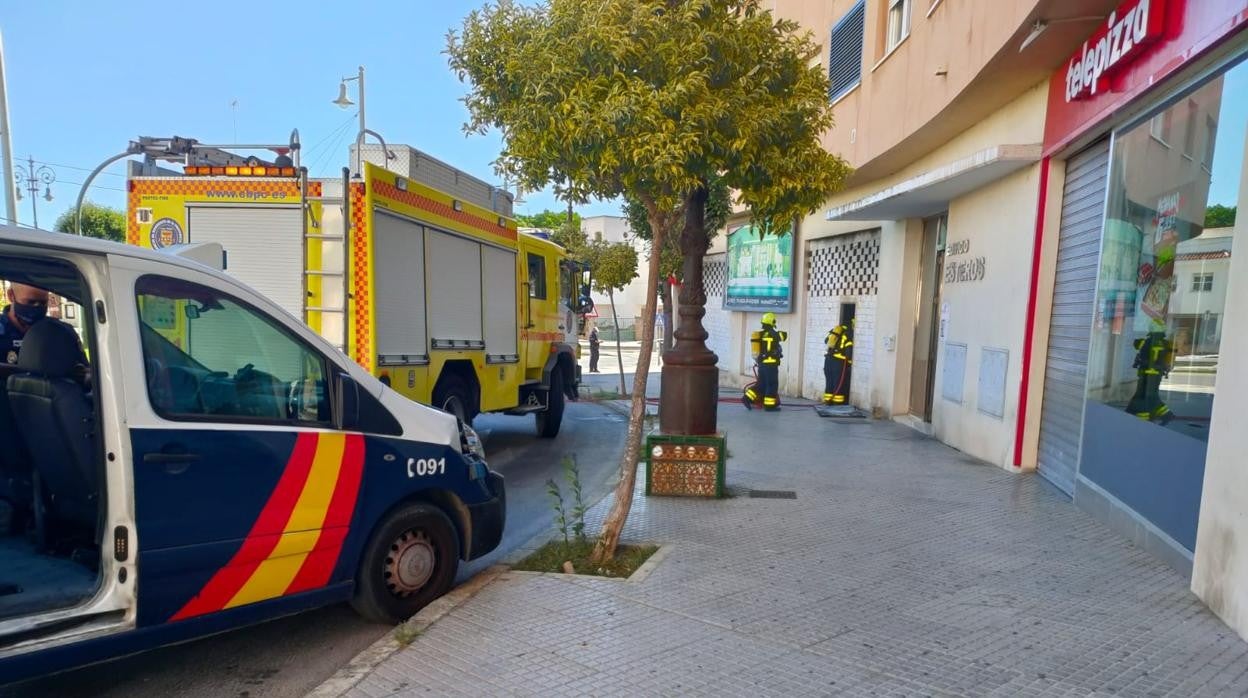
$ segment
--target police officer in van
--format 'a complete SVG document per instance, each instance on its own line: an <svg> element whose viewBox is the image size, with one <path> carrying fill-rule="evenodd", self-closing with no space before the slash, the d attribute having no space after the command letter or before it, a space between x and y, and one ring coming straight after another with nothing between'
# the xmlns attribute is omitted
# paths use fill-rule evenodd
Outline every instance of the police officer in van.
<svg viewBox="0 0 1248 698"><path fill-rule="evenodd" d="M8 303L0 317L0 361L13 365L17 363L22 341L30 327L47 317L49 291L19 283L11 283L6 294Z"/></svg>

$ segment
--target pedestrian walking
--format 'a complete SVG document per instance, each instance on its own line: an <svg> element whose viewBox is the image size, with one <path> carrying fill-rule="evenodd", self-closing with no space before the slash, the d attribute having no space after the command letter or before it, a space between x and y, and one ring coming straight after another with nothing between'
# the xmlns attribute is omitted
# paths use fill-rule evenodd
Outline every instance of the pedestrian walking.
<svg viewBox="0 0 1248 698"><path fill-rule="evenodd" d="M590 373L599 373L598 365L600 348L600 340L598 328L595 323L591 328L589 336L590 360Z"/></svg>

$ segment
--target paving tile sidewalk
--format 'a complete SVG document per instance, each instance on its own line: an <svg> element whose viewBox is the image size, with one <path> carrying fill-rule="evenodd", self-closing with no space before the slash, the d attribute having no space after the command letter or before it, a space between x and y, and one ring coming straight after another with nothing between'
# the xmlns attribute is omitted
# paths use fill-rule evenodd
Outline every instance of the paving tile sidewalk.
<svg viewBox="0 0 1248 698"><path fill-rule="evenodd" d="M671 545L667 557L641 582L508 572L357 683L351 695L800 695L1179 696L1248 694L1248 646L1192 596L1183 577L1079 511L1038 477L1011 475L889 422L837 423L795 406L775 415L721 404L719 422L730 438L728 483L738 496L716 501L637 497L624 538ZM794 490L797 499L750 498L749 489ZM599 526L610 502L602 502L588 516L591 529Z"/></svg>

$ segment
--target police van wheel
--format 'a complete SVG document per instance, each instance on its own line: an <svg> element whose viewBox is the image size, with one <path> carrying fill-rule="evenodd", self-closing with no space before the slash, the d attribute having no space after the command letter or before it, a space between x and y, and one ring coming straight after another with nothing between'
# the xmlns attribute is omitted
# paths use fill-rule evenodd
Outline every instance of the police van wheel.
<svg viewBox="0 0 1248 698"><path fill-rule="evenodd" d="M565 396L563 388L562 370L556 369L552 373L550 383L547 409L536 413L536 425L539 436L543 438L554 438L559 432L565 407Z"/></svg>
<svg viewBox="0 0 1248 698"><path fill-rule="evenodd" d="M436 507L425 504L411 504L403 507L391 514L374 533L368 544L357 576L352 606L362 617L379 622L397 624L407 619L449 590L455 578L459 559L459 540L454 526L444 513Z"/></svg>

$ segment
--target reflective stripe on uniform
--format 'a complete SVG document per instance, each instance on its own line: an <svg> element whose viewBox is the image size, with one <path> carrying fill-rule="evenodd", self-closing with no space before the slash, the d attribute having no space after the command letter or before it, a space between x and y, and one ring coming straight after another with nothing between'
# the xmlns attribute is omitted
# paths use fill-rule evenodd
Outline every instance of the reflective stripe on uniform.
<svg viewBox="0 0 1248 698"><path fill-rule="evenodd" d="M777 404L777 398L771 397L764 397L764 405L770 406Z"/></svg>

